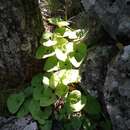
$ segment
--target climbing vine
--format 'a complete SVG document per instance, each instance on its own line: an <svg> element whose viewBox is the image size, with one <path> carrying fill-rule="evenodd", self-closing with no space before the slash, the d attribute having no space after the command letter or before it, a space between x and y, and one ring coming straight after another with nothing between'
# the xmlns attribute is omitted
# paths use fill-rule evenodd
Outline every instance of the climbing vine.
<svg viewBox="0 0 130 130"><path fill-rule="evenodd" d="M86 55L87 51L87 45L83 44L83 39L86 34L84 30L79 29L75 30L69 27L69 22L65 21L60 18L48 18L48 22L56 27L52 32L44 32L41 38L39 48L37 49L36 56L37 59L44 59L45 62L43 68L43 72L33 77L30 85L25 88L22 92L12 95L8 98L7 105L10 112L17 115L17 117L22 117L28 115L26 114L31 114L34 120L36 120L39 124L39 128L42 130L51 130L53 126L53 123L55 120L61 123L62 127L59 130L73 130L77 129L88 130L96 130L96 122L95 125L92 117L91 119L91 115L95 115L93 116L100 120L101 113L101 109L100 105L97 100L93 97L89 95L85 95L81 90L80 85L80 79L81 79L80 75L79 68L83 61ZM104 126L103 121L104 130L110 130L110 126L108 120ZM106 125L108 127L105 129ZM89 116L87 117L87 113Z"/></svg>

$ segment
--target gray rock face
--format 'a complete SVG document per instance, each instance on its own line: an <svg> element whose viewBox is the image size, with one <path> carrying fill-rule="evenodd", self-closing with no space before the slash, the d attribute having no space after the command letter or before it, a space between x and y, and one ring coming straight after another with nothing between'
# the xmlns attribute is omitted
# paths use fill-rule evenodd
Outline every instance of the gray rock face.
<svg viewBox="0 0 130 130"><path fill-rule="evenodd" d="M92 95L97 97L98 96L98 92L102 91L104 83L106 72L107 74L107 65L110 61L112 56L115 55L116 49L116 48L109 45L107 46L99 46L90 50L89 50L87 58L85 61L85 65L83 69L84 71L82 77L82 81L85 90L86 88L90 93Z"/></svg>
<svg viewBox="0 0 130 130"><path fill-rule="evenodd" d="M38 127L36 122L34 122L30 116L26 117L25 117L17 119L14 117L7 118L1 117L0 118L0 130L38 130Z"/></svg>
<svg viewBox="0 0 130 130"><path fill-rule="evenodd" d="M128 46L126 46L123 51L119 54L117 56L113 64L108 67L108 71L107 73L105 82L104 87L104 94L105 100L107 107L107 109L113 123L113 130L129 130L130 128L130 45Z"/></svg>
<svg viewBox="0 0 130 130"><path fill-rule="evenodd" d="M129 20L130 14L130 0L82 0L82 3L87 13L88 11L90 15L94 15L98 16L101 22L104 27L104 28L109 34L113 39L123 41L121 42L125 42L129 40L130 40L130 18Z"/></svg>
<svg viewBox="0 0 130 130"><path fill-rule="evenodd" d="M23 83L27 78L28 73L32 74L31 73L32 65L32 60L34 57L35 51L38 44L38 40L41 31L40 14L38 11L38 5L37 0L26 0L28 1L20 0L6 0L6 3L4 0L0 0L0 88L4 89L2 88L5 86L10 86L8 87L19 85Z"/></svg>
<svg viewBox="0 0 130 130"><path fill-rule="evenodd" d="M130 44L129 46L125 46L123 50L122 50L117 53L111 53L116 51L117 50L109 46L101 47L97 47L94 51L92 48L88 54L88 56L86 60L85 68L83 74L82 78L83 77L82 81L84 90L89 92L90 94L95 96L98 97L104 108L104 111L107 111L111 119L113 127L113 130L129 130L130 128Z"/></svg>

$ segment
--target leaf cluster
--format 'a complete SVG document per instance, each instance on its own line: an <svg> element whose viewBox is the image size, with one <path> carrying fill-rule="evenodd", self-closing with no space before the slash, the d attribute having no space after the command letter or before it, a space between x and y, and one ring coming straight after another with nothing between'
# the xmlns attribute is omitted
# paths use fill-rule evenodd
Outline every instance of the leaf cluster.
<svg viewBox="0 0 130 130"><path fill-rule="evenodd" d="M76 84L80 83L81 78L79 72L79 68L85 57L87 51L86 46L82 41L85 34L83 30L77 29L79 30L74 30L67 26L70 24L66 21L64 21L60 18L51 18L47 21L57 27L53 32L44 32L40 41L41 46L37 49L36 56L37 59L45 59L45 64L43 68L45 72L44 74L41 73L33 77L30 86L26 87L21 93L11 95L8 99L7 104L9 110L12 114L16 114L18 117L22 117L28 114L31 114L34 120L38 122L41 130L51 130L52 128L53 119L55 119L64 122L62 130L73 130L82 128L84 130L94 130L95 128L89 119L85 117L86 113L92 115L100 116L101 112L101 107L97 100L93 97L89 95L85 95L78 90Z"/></svg>

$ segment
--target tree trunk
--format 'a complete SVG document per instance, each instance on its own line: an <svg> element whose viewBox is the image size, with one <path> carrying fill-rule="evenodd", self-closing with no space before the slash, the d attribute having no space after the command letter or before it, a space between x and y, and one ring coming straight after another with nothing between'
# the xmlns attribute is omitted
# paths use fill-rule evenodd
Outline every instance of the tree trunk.
<svg viewBox="0 0 130 130"><path fill-rule="evenodd" d="M0 0L0 93L0 110L1 108L1 101L3 101L2 97L6 97L4 96L11 90L17 89L24 84L24 83L29 81L34 73L38 72L40 68L38 65L38 61L36 61L34 57L35 53L41 33L43 29L42 24L40 10L38 4L38 0Z"/></svg>

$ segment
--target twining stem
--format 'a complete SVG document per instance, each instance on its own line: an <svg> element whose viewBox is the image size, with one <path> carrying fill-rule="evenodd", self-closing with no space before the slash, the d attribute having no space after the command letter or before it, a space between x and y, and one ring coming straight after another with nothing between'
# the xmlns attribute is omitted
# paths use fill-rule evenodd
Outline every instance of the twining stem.
<svg viewBox="0 0 130 130"><path fill-rule="evenodd" d="M68 17L67 19L68 6L67 3L68 5L68 0L65 0L65 19L67 22Z"/></svg>

